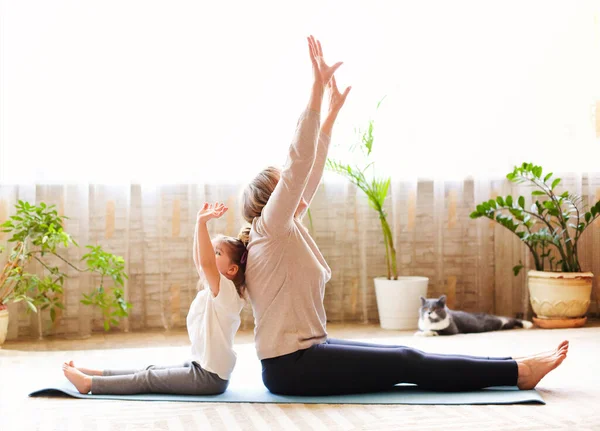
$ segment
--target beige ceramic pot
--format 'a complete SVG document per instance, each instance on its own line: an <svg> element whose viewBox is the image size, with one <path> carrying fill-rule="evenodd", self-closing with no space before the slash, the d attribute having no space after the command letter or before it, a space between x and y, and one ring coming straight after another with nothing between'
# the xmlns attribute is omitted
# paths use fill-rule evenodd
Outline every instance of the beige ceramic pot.
<svg viewBox="0 0 600 431"><path fill-rule="evenodd" d="M579 273L570 273L535 271L528 271L528 283L530 295L530 300L533 310L539 318L555 319L576 318L584 316L589 308L592 288L593 275L591 272Z"/></svg>

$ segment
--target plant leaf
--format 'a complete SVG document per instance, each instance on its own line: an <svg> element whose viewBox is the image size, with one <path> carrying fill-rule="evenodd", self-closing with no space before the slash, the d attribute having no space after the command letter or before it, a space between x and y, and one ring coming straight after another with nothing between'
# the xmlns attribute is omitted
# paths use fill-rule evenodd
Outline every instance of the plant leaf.
<svg viewBox="0 0 600 431"><path fill-rule="evenodd" d="M514 266L513 269L514 276L517 276L521 270L524 266L521 264Z"/></svg>

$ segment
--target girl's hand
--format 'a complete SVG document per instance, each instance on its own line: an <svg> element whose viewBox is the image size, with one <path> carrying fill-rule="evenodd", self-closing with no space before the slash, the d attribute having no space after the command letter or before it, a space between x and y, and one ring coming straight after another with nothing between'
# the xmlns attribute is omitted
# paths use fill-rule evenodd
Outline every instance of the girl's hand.
<svg viewBox="0 0 600 431"><path fill-rule="evenodd" d="M215 202L214 204L205 203L201 209L197 214L197 222L203 222L205 223L211 219L219 218L229 209L222 203Z"/></svg>
<svg viewBox="0 0 600 431"><path fill-rule="evenodd" d="M342 64L342 62L335 63L333 66L328 66L325 62L320 42L311 35L308 39L309 51L310 58L312 63L315 82L320 84L323 86L327 85L335 72Z"/></svg>
<svg viewBox="0 0 600 431"><path fill-rule="evenodd" d="M329 113L336 115L340 110L344 104L345 100L351 89L351 85L345 89L343 94L339 92L336 83L335 77L333 75L330 80L328 85L329 95Z"/></svg>

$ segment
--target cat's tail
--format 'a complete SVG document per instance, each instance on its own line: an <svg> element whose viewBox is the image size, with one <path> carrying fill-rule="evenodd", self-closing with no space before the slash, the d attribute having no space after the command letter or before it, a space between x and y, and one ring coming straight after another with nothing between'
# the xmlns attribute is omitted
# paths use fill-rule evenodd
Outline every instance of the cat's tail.
<svg viewBox="0 0 600 431"><path fill-rule="evenodd" d="M502 325L502 329L510 329L517 328L530 329L533 327L533 323L529 321L520 319L512 318L501 317Z"/></svg>
<svg viewBox="0 0 600 431"><path fill-rule="evenodd" d="M525 320L519 320L520 323L522 328L525 329L530 329L533 327L533 323L529 321Z"/></svg>

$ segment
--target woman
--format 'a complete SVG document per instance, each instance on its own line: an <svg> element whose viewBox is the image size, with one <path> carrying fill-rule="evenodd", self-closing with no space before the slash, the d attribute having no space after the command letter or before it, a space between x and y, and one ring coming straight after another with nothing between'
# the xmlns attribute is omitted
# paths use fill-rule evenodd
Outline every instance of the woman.
<svg viewBox="0 0 600 431"><path fill-rule="evenodd" d="M325 164L333 124L350 90L339 93L333 75L341 63L329 66L325 63L320 43L311 36L308 41L314 79L308 106L300 118L285 167L281 171L270 167L260 173L243 192L243 216L252 226L246 229L248 245L248 259L246 271L246 283L255 318L255 339L258 356L262 360L264 385L273 393L292 395L314 395L345 394L386 390L399 383L412 383L426 389L453 391L478 389L491 386L517 386L522 389L531 389L549 372L560 364L567 355L568 342L564 342L554 351L520 359L430 354L409 347L367 344L327 338L325 313L323 302L325 284L331 277L331 271L314 241L300 222L319 184ZM325 87L329 89L329 110L319 131L321 104Z"/></svg>

